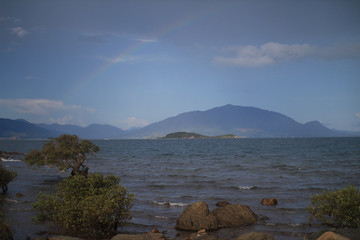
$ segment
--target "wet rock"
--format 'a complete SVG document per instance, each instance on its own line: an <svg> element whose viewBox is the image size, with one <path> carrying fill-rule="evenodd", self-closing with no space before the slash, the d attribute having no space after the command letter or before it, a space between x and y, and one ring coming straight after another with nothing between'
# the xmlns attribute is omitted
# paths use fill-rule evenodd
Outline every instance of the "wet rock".
<svg viewBox="0 0 360 240"><path fill-rule="evenodd" d="M53 240L83 240L80 238L67 236L63 236L59 235L60 236L53 236L46 239Z"/></svg>
<svg viewBox="0 0 360 240"><path fill-rule="evenodd" d="M277 199L273 198L268 198L270 199L264 198L263 197L261 204L264 205L277 205L278 203Z"/></svg>
<svg viewBox="0 0 360 240"><path fill-rule="evenodd" d="M220 228L221 227L234 227L250 225L256 222L257 218L256 216L247 205L234 204L230 204L223 207L217 208L213 211L213 213L218 220Z"/></svg>
<svg viewBox="0 0 360 240"><path fill-rule="evenodd" d="M156 233L160 233L160 231L156 228L155 228L149 232L149 234Z"/></svg>
<svg viewBox="0 0 360 240"><path fill-rule="evenodd" d="M149 234L118 234L111 238L111 240L165 240L165 238L163 234L159 233L153 233Z"/></svg>
<svg viewBox="0 0 360 240"><path fill-rule="evenodd" d="M231 204L227 201L220 201L216 203L216 206L220 207L225 206Z"/></svg>
<svg viewBox="0 0 360 240"><path fill-rule="evenodd" d="M184 210L180 216L177 220L175 228L181 230L194 231L198 231L202 229L209 230L216 230L220 227L219 226L217 219L214 215L214 214L210 212L208 206L205 202L201 201L193 204L184 209Z"/></svg>
<svg viewBox="0 0 360 240"><path fill-rule="evenodd" d="M274 240L274 238L272 234L260 232L250 232L243 234L239 236L236 240Z"/></svg>
<svg viewBox="0 0 360 240"><path fill-rule="evenodd" d="M319 238L316 239L319 240L350 240L349 238L345 237L330 231L323 233Z"/></svg>
<svg viewBox="0 0 360 240"><path fill-rule="evenodd" d="M345 237L345 239L349 239L353 240L355 239L359 239L360 233L360 228L337 228L339 229L334 228L330 228L330 229L323 231L306 234L303 239L304 240L316 240L320 238L321 236L327 232L332 232L343 237Z"/></svg>
<svg viewBox="0 0 360 240"><path fill-rule="evenodd" d="M201 201L193 204L185 209L177 220L176 227L174 228L181 230L194 231L198 231L202 229L209 230L216 230L220 228L229 227L246 226L255 223L257 219L256 215L253 213L249 207L245 205L235 204L229 204L222 207L217 208L211 212L209 211L208 206L205 202Z"/></svg>
<svg viewBox="0 0 360 240"><path fill-rule="evenodd" d="M17 194L16 192L16 197L20 197L18 198L24 197L24 194L19 192Z"/></svg>

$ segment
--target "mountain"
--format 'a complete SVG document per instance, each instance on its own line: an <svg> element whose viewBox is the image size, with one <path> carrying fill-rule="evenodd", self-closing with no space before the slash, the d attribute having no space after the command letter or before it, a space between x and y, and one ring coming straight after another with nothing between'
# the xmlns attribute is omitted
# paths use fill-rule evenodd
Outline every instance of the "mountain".
<svg viewBox="0 0 360 240"><path fill-rule="evenodd" d="M46 124L38 124L38 126L39 126L46 129L59 132L62 134L64 133L76 135L80 137L80 138L91 139L102 139L109 138L111 139L122 138L125 134L127 132L119 128L109 125L92 124L86 127L82 127L75 125L70 125L50 124L52 125Z"/></svg>
<svg viewBox="0 0 360 240"><path fill-rule="evenodd" d="M206 111L196 111L186 112L159 122L151 124L127 136L131 138L152 138L161 137L173 132L195 132L203 135L214 136L228 134L234 134L240 137L328 137L339 136L341 135L323 126L320 122L314 121L304 124L299 123L289 117L277 112L269 111L253 107L234 106L229 104L221 107L217 107Z"/></svg>
<svg viewBox="0 0 360 240"><path fill-rule="evenodd" d="M179 132L195 132L202 135L209 136L218 136L222 135L233 134L239 137L324 137L355 136L344 131L330 130L317 121L313 121L303 124L299 123L287 116L280 113L275 112L252 107L248 107L229 105L224 106L214 108L204 111L196 111L186 112L149 125L143 128L130 131L126 131L110 125L104 125L94 124L84 127L73 125L47 124L33 124L24 120L20 120L0 119L0 138L9 138L13 137L22 138L43 138L56 137L64 133L77 135L81 138L92 139L103 139L107 138L111 139L128 138L156 138L163 137L170 133Z"/></svg>
<svg viewBox="0 0 360 240"><path fill-rule="evenodd" d="M58 132L46 129L21 119L17 120L13 120L0 118L0 137L3 138L27 138L27 139L31 138L42 139L52 137L56 137L60 134Z"/></svg>
<svg viewBox="0 0 360 240"><path fill-rule="evenodd" d="M21 119L17 120L4 119L0 118L0 138L23 138L27 139L31 138L42 139L46 139L52 137L57 137L60 135L65 133L78 135L80 138L93 139L116 138L122 138L126 132L123 130L113 126L109 125L105 125L93 124L86 127L82 127L74 125L46 124L34 124Z"/></svg>

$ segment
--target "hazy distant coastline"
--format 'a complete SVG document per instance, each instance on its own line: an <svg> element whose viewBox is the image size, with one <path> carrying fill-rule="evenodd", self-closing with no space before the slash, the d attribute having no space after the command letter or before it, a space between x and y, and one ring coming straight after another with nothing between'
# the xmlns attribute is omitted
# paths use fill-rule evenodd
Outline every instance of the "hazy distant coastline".
<svg viewBox="0 0 360 240"><path fill-rule="evenodd" d="M24 120L0 119L0 138L13 139L45 139L58 136L65 133L78 135L79 137L89 139L155 139L163 137L170 133L181 132L192 132L202 136L192 136L195 138L202 138L212 136L226 136L231 137L262 138L333 137L339 137L360 136L360 132L349 132L329 129L317 121L313 121L303 124L298 122L283 114L253 107L236 106L228 104L224 106L214 108L204 111L194 111L182 113L176 116L167 118L139 129L125 130L109 125L92 124L86 127L71 125L49 124L34 124Z"/></svg>

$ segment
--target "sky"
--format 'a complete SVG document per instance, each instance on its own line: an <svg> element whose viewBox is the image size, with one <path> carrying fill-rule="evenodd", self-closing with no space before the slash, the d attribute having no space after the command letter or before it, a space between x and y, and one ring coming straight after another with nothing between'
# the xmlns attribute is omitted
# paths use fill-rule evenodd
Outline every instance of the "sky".
<svg viewBox="0 0 360 240"><path fill-rule="evenodd" d="M86 126L93 123L113 125L125 129L144 126L184 112L210 109L228 104L256 107L284 114L301 123L317 120L327 127L341 130L360 131L360 1L336 0L307 0L303 1L279 0L225 0L221 1L205 0L117 0L0 0L0 118L25 119L34 123L54 123Z"/></svg>

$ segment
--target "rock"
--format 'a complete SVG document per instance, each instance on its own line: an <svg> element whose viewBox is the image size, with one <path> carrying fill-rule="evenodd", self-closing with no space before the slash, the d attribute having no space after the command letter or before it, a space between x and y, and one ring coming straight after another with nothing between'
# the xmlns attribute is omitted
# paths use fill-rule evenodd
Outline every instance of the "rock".
<svg viewBox="0 0 360 240"><path fill-rule="evenodd" d="M274 238L272 234L265 233L261 232L249 232L244 234L243 234L239 236L236 240L274 240Z"/></svg>
<svg viewBox="0 0 360 240"><path fill-rule="evenodd" d="M18 198L24 197L24 194L19 192L17 194L16 192L16 197L20 197Z"/></svg>
<svg viewBox="0 0 360 240"><path fill-rule="evenodd" d="M333 232L327 231L329 232L326 232L320 236L317 240L350 240L349 238L345 237L342 236Z"/></svg>
<svg viewBox="0 0 360 240"><path fill-rule="evenodd" d="M220 228L221 227L233 227L244 226L252 224L256 222L257 218L256 216L247 205L234 204L230 204L223 207L218 208L213 211L213 213L218 220Z"/></svg>
<svg viewBox="0 0 360 240"><path fill-rule="evenodd" d="M160 231L156 228L155 228L149 232L149 234L156 233L160 233Z"/></svg>
<svg viewBox="0 0 360 240"><path fill-rule="evenodd" d="M263 204L261 205L277 205L278 203L277 199L273 198L268 198L270 199L263 198L261 203Z"/></svg>
<svg viewBox="0 0 360 240"><path fill-rule="evenodd" d="M249 207L245 205L235 204L229 204L222 207L217 208L211 212L209 211L208 206L205 202L201 201L193 204L185 209L177 220L175 228L181 230L193 231L206 230L216 230L220 228L227 227L233 227L244 226L252 224L257 221L257 216L253 213Z"/></svg>
<svg viewBox="0 0 360 240"><path fill-rule="evenodd" d="M60 236L53 236L46 239L53 240L81 240L81 238L67 236L63 236L59 235Z"/></svg>
<svg viewBox="0 0 360 240"><path fill-rule="evenodd" d="M184 209L184 210L180 216L177 220L175 228L181 230L194 231L198 231L203 229L208 230L217 230L219 227L218 221L214 214L209 211L208 206L205 202L201 201L193 204Z"/></svg>
<svg viewBox="0 0 360 240"><path fill-rule="evenodd" d="M231 204L227 201L220 201L216 203L216 206L220 207L225 206Z"/></svg>
<svg viewBox="0 0 360 240"><path fill-rule="evenodd" d="M164 240L165 238L163 234L159 233L154 233L150 234L118 234L111 238L111 240Z"/></svg>

